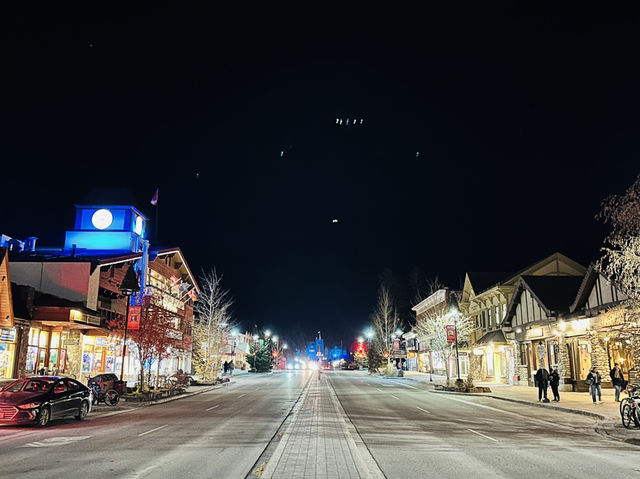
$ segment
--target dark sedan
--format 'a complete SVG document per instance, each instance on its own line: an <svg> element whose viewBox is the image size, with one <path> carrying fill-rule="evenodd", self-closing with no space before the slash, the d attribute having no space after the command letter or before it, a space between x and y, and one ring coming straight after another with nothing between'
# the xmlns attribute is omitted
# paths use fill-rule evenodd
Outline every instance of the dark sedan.
<svg viewBox="0 0 640 479"><path fill-rule="evenodd" d="M83 420L90 411L91 405L90 392L88 388L74 379L58 377L38 376L29 378L19 379L3 387L0 391L0 425L34 424L43 427L52 419L72 416L79 420Z"/></svg>

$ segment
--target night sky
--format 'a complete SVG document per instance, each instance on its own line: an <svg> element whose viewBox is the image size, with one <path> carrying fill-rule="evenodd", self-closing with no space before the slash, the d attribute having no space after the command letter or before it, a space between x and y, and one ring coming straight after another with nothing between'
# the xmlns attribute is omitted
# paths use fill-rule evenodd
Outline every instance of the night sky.
<svg viewBox="0 0 640 479"><path fill-rule="evenodd" d="M184 7L116 10L93 2L82 7L3 5L0 15L2 70L0 77L0 154L3 198L0 213L0 232L16 237L39 236L39 245L62 245L65 230L73 227L74 207L96 187L125 187L137 200L137 205L153 219L150 198L159 186L161 244L181 246L193 271L217 266L236 299L235 316L248 329L256 323L284 335L313 337L318 330L333 341L351 341L359 334L374 306L379 274L388 267L403 281L415 266L457 288L466 271L515 271L557 250L586 265L595 257L606 229L593 218L604 195L622 192L640 171L637 153L640 121L639 28L636 12L593 10L526 10L515 7L485 8L453 2L431 7L353 11L255 10L248 4L237 10L201 10ZM363 118L363 125L336 126L336 118Z"/></svg>

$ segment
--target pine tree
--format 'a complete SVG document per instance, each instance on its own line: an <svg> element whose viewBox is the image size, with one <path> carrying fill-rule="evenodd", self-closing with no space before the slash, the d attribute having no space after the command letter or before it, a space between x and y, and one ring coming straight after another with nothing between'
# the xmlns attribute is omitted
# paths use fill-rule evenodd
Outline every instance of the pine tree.
<svg viewBox="0 0 640 479"><path fill-rule="evenodd" d="M251 352L254 356L253 360L250 360L251 364L254 365L254 369L258 372L269 372L272 368L271 344L270 340L262 342L255 342L251 347Z"/></svg>

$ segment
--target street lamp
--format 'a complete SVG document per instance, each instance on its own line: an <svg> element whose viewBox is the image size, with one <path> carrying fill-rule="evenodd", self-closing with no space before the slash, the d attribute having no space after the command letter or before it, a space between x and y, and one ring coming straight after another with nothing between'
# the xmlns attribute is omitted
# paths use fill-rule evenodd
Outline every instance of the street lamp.
<svg viewBox="0 0 640 479"><path fill-rule="evenodd" d="M123 379L124 367L126 351L126 347L130 301L130 297L135 293L140 291L140 288L136 274L132 266L130 265L119 287L120 292L126 299L126 307L122 355L122 359L120 377L121 382Z"/></svg>
<svg viewBox="0 0 640 479"><path fill-rule="evenodd" d="M453 304L450 309L449 313L453 316L454 322L455 345L456 355L457 377L456 383L460 386L463 382L460 376L459 357L458 345L457 326L457 319L461 314Z"/></svg>

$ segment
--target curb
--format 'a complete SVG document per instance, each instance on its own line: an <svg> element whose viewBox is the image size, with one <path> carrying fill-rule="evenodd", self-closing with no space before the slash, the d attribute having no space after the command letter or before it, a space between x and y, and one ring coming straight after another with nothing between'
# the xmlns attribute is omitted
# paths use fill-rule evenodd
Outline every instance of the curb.
<svg viewBox="0 0 640 479"><path fill-rule="evenodd" d="M596 427L595 430L597 433L610 439L632 445L640 446L640 438L622 438L613 434L603 427Z"/></svg>
<svg viewBox="0 0 640 479"><path fill-rule="evenodd" d="M570 409L557 406L545 405L528 401L504 397L491 394L481 393L464 393L444 391L434 391L431 393L440 394L447 394L482 397L489 397L495 399L536 407L555 410L563 412L592 417L601 421L606 421L607 417L600 414L590 412L577 409Z"/></svg>
<svg viewBox="0 0 640 479"><path fill-rule="evenodd" d="M204 388L200 390L166 398L154 401L132 403L129 409L123 410L116 410L106 409L98 411L92 414L93 417L100 417L110 415L116 412L123 412L131 410L132 411L139 408L148 407L173 401L193 396L214 390L226 386L232 382L228 382L213 386Z"/></svg>

